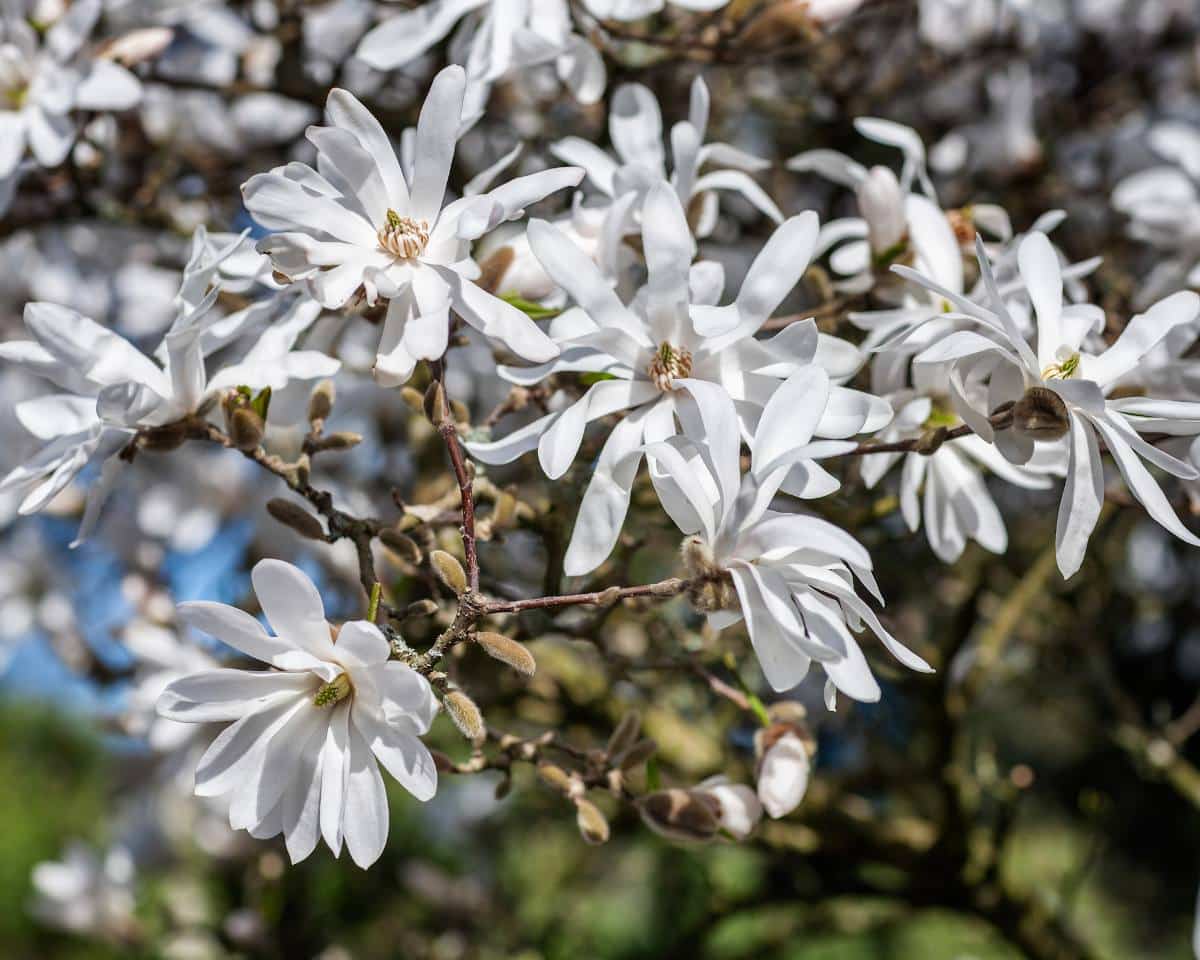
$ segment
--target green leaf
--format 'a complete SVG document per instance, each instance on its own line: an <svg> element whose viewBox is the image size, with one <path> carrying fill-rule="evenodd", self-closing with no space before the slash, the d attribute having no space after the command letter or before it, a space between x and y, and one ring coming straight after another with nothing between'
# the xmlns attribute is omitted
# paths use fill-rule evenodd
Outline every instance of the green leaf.
<svg viewBox="0 0 1200 960"><path fill-rule="evenodd" d="M253 398L251 402L252 409L266 422L272 392L270 387L266 387L255 396Z"/></svg>
<svg viewBox="0 0 1200 960"><path fill-rule="evenodd" d="M580 375L580 383L585 386L590 386L596 383L608 380L614 380L618 378L615 375L603 372L595 372L591 373L585 373Z"/></svg>
<svg viewBox="0 0 1200 960"><path fill-rule="evenodd" d="M557 316L561 311L557 309L549 308L523 298L512 292L500 295L501 299L520 310L534 320L548 319Z"/></svg>

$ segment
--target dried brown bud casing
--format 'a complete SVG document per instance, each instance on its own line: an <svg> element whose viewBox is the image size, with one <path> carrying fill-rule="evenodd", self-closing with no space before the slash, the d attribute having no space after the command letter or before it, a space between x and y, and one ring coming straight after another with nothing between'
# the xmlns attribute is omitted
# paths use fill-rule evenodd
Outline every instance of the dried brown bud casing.
<svg viewBox="0 0 1200 960"><path fill-rule="evenodd" d="M702 795L686 790L676 788L652 793L644 797L637 806L644 822L656 832L671 839L689 842L704 842L712 839L719 831L720 825L712 804Z"/></svg>
<svg viewBox="0 0 1200 960"><path fill-rule="evenodd" d="M482 714L476 704L463 691L455 690L444 695L442 703L453 722L463 736L475 744L481 743L486 737L486 728Z"/></svg>
<svg viewBox="0 0 1200 960"><path fill-rule="evenodd" d="M1070 427L1069 412L1063 399L1054 391L1046 387L1033 386L1014 405L1012 409L1014 429L1025 436L1035 440L1052 440L1059 439L1067 433Z"/></svg>
<svg viewBox="0 0 1200 960"><path fill-rule="evenodd" d="M444 550L434 550L430 555L430 563L435 573L442 582L457 595L461 595L466 592L468 588L466 575L464 569L457 559Z"/></svg>
<svg viewBox="0 0 1200 960"><path fill-rule="evenodd" d="M536 662L533 656L525 646L517 641L502 634L491 632L480 632L475 635L476 642L491 657L509 666L524 676L533 676L536 670Z"/></svg>
<svg viewBox="0 0 1200 960"><path fill-rule="evenodd" d="M326 539L326 534L318 518L296 503L280 498L274 498L267 502L267 510L272 517L305 538L322 541Z"/></svg>

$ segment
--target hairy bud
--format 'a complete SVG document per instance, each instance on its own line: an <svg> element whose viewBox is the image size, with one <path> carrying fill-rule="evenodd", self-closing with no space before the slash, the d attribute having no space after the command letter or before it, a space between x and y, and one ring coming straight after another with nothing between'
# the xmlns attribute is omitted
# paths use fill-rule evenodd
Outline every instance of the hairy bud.
<svg viewBox="0 0 1200 960"><path fill-rule="evenodd" d="M305 538L322 541L326 539L325 532L318 518L294 502L280 498L274 498L269 500L266 506L268 513L275 519Z"/></svg>
<svg viewBox="0 0 1200 960"><path fill-rule="evenodd" d="M426 417L435 427L440 426L447 409L444 389L441 383L436 380L430 383L424 394L422 405Z"/></svg>
<svg viewBox="0 0 1200 960"><path fill-rule="evenodd" d="M464 569L457 559L444 550L434 550L430 555L430 563L435 573L442 582L457 595L461 595L466 592L468 588L466 575Z"/></svg>
<svg viewBox="0 0 1200 960"><path fill-rule="evenodd" d="M361 434L347 431L340 431L325 436L320 439L317 445L321 450L346 450L351 449L361 443L363 438Z"/></svg>
<svg viewBox="0 0 1200 960"><path fill-rule="evenodd" d="M507 491L502 491L496 498L491 518L494 529L501 529L515 525L518 503L515 496Z"/></svg>
<svg viewBox="0 0 1200 960"><path fill-rule="evenodd" d="M1014 430L1033 440L1054 440L1062 437L1068 432L1070 425L1069 414L1065 403L1056 392L1046 387L1033 386L1014 405L1012 410Z"/></svg>
<svg viewBox="0 0 1200 960"><path fill-rule="evenodd" d="M166 452L176 449L184 443L187 438L187 425L183 420L144 431L140 435L140 445L143 449L161 452Z"/></svg>
<svg viewBox="0 0 1200 960"><path fill-rule="evenodd" d="M493 632L481 632L474 635L479 646L491 657L506 664L524 676L533 676L536 670L536 662L533 656L525 646L517 641L502 634Z"/></svg>
<svg viewBox="0 0 1200 960"><path fill-rule="evenodd" d="M612 758L620 770L629 770L638 766L647 761L657 751L657 743L653 739L645 738L632 744L620 755L615 756Z"/></svg>
<svg viewBox="0 0 1200 960"><path fill-rule="evenodd" d="M235 447L242 451L254 450L260 445L264 435L264 423L261 417L252 409L244 407L233 411L228 417L228 432Z"/></svg>
<svg viewBox="0 0 1200 960"><path fill-rule="evenodd" d="M611 734L606 747L607 756L614 757L622 754L637 740L641 727L641 716L636 710L630 710L624 714Z"/></svg>
<svg viewBox="0 0 1200 960"><path fill-rule="evenodd" d="M401 399L416 413L423 413L423 394L415 388L410 386L405 386L400 391Z"/></svg>
<svg viewBox="0 0 1200 960"><path fill-rule="evenodd" d="M567 772L558 765L543 760L537 766L537 772L540 778L551 788L565 795L568 795L576 791L575 782Z"/></svg>
<svg viewBox="0 0 1200 960"><path fill-rule="evenodd" d="M308 410L308 421L322 421L328 418L333 408L336 397L335 387L333 381L326 379L319 382L314 388L310 396Z"/></svg>
<svg viewBox="0 0 1200 960"><path fill-rule="evenodd" d="M418 544L410 537L391 527L379 530L378 537L385 546L394 551L403 559L414 564L419 564L424 557Z"/></svg>
<svg viewBox="0 0 1200 960"><path fill-rule="evenodd" d="M575 800L577 816L576 820L579 831L585 842L591 845L597 845L605 843L609 839L610 831L608 821L598 807L586 798L580 797Z"/></svg>
<svg viewBox="0 0 1200 960"><path fill-rule="evenodd" d="M445 695L442 702L452 720L462 735L473 743L480 743L486 738L486 728L482 714L473 700L460 690L454 690Z"/></svg>
<svg viewBox="0 0 1200 960"><path fill-rule="evenodd" d="M404 611L404 618L417 618L430 616L437 612L438 606L436 602L430 599L422 599L409 604Z"/></svg>
<svg viewBox="0 0 1200 960"><path fill-rule="evenodd" d="M720 825L712 804L703 796L691 791L675 788L649 794L639 802L638 808L643 821L656 832L670 839L685 841L702 842L712 839L718 832Z"/></svg>
<svg viewBox="0 0 1200 960"><path fill-rule="evenodd" d="M914 449L916 453L925 456L931 456L940 448L947 438L948 430L946 426L938 426L930 430L925 431L918 439Z"/></svg>

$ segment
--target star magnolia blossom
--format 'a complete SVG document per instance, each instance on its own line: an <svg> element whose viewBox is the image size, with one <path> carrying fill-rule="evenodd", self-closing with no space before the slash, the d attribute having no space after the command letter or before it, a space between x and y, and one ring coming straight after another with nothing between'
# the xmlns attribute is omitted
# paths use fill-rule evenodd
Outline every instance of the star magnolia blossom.
<svg viewBox="0 0 1200 960"><path fill-rule="evenodd" d="M811 455L809 445L830 398L828 378L820 368L810 365L779 386L764 408L752 443L752 470L740 476L740 441L733 401L715 384L686 379L675 382L694 402L678 406L686 439L648 444L644 453L663 474L655 482L663 507L686 536L683 554L691 576L710 578L711 584L692 598L709 611L710 624L719 629L743 619L767 682L777 691L789 690L803 680L815 660L827 674L826 701L832 710L836 689L858 701L878 701L881 691L852 632L865 622L902 664L918 671L932 672L927 663L891 636L853 587L856 578L881 601L866 548L839 527L813 516L770 510L772 501L795 462Z"/></svg>
<svg viewBox="0 0 1200 960"><path fill-rule="evenodd" d="M643 443L664 440L676 434L677 379L710 381L738 402L734 431L750 436L760 409L780 382L797 368L825 363L835 375L849 378L862 360L855 348L836 339L819 337L813 323L795 323L769 341L757 341L754 336L806 269L817 231L817 217L810 212L788 220L770 238L751 267L735 302L727 307L715 307L724 279L714 264L691 264L696 249L678 198L668 184L661 183L647 194L643 216L643 240L649 280L628 306L621 303L594 263L546 222L534 221L528 230L532 247L549 274L580 306L560 316L551 328L563 351L559 359L539 368L501 370L512 381L529 385L555 373L578 372L604 375L579 400L495 442L468 442L470 453L486 463L507 463L536 447L543 470L552 480L562 476L575 459L588 423L624 410L628 414L611 431L582 502L564 562L568 575L583 575L598 566L612 550L624 521ZM843 387L835 387L815 429L819 437L842 438L878 429L891 418L887 403ZM794 466L787 487L802 496L822 496L838 488L838 482L814 461L833 450L817 442Z"/></svg>
<svg viewBox="0 0 1200 960"><path fill-rule="evenodd" d="M1044 234L1031 232L1021 243L1018 254L1020 272L1037 315L1035 346L1027 344L994 284L987 255L980 249L980 267L991 294L987 307L963 298L954 298L955 307L979 329L957 331L916 356L915 363L952 363L951 398L959 415L980 437L995 442L1005 456L1017 464L1030 461L1037 441L1066 438L1068 455L1067 482L1059 512L1056 543L1058 565L1065 578L1077 572L1104 501L1103 467L1098 440L1103 439L1131 492L1161 526L1189 544L1200 545L1200 540L1181 523L1142 459L1179 478L1196 479L1197 469L1143 440L1140 433L1164 433L1188 437L1200 433L1200 403L1133 397L1110 400L1107 395L1172 330L1195 321L1200 309L1200 296L1190 292L1175 293L1131 319L1113 345L1096 355L1081 348L1086 336L1103 326L1103 313L1090 305L1063 305L1063 278L1057 254ZM1010 400L1014 404L1015 429L994 432L985 415ZM977 376L988 380L984 403L969 399L961 384ZM895 268L909 279L929 286L929 281L910 270Z"/></svg>
<svg viewBox="0 0 1200 960"><path fill-rule="evenodd" d="M337 856L344 842L355 864L365 868L378 859L386 843L389 823L387 797L377 761L413 796L426 801L436 792L437 774L431 754L418 737L428 731L438 707L428 681L404 664L389 660L390 646L378 628L368 621L347 622L336 631L326 622L323 604L315 586L299 569L282 561L262 560L251 571L255 594L277 635L269 635L258 621L240 609L209 601L180 604L180 620L275 668L267 671L219 669L179 679L165 689L157 706L162 717L189 723L231 722L198 762L195 790L198 796L230 796L229 824L260 839L283 833L293 863L308 857L322 837Z"/></svg>
<svg viewBox="0 0 1200 960"><path fill-rule="evenodd" d="M673 185L681 203L690 211L693 199L701 204L694 223L695 236L704 238L716 227L718 202L715 191L730 190L739 193L751 204L778 223L784 219L777 206L747 173L769 169L770 163L724 143L705 143L710 107L709 91L699 76L691 86L688 120L677 123L671 129L670 140L673 169L668 176L663 140L662 111L652 91L640 84L623 84L614 91L609 110L609 134L617 159L580 137L567 137L551 145L550 152L563 161L584 168L589 182L606 200L600 203L615 222L609 229L617 234L635 228L636 215L647 192L666 179ZM701 174L706 163L722 168Z"/></svg>
<svg viewBox="0 0 1200 960"><path fill-rule="evenodd" d="M347 91L335 89L327 98L325 127L309 127L308 138L316 148L318 171L296 162L253 177L242 187L246 207L261 225L280 232L259 241L259 250L269 255L276 270L291 279L306 281L316 299L327 308L341 308L361 294L370 305L383 298L389 302L374 373L381 384L392 386L407 382L418 360L439 360L448 345L451 309L472 326L525 359L540 363L557 356L557 347L523 312L472 283L480 271L470 254L470 242L554 191L579 184L583 171L564 167L518 178L486 194L462 198L442 207L458 135L466 77L457 65L443 69L433 81L418 121L412 170L406 174L379 122Z"/></svg>
<svg viewBox="0 0 1200 960"><path fill-rule="evenodd" d="M582 104L596 103L604 93L606 73L602 56L586 39L573 31L568 0L433 0L386 19L363 38L355 55L375 69L392 70L409 64L447 36L458 22L464 24L451 46L451 56L467 70L467 90L464 122L472 123L483 114L492 85L510 72L553 63L560 78Z"/></svg>
<svg viewBox="0 0 1200 960"><path fill-rule="evenodd" d="M100 480L92 488L76 544L88 535L124 461L115 456L137 431L175 423L210 406L210 399L235 386L280 389L292 379L306 380L333 375L340 363L317 351L292 351L295 341L320 313L316 305L296 298L283 302L284 314L254 306L227 317L212 310L220 288L210 285L222 260L235 251L244 239L236 236L228 247L214 251L202 232L197 235L177 300L177 315L158 352L162 366L111 330L68 308L48 303L28 303L24 312L25 325L35 340L0 343L0 358L13 361L63 390L17 403L15 416L30 433L47 443L38 454L0 480L0 490L20 490L22 515L40 511L94 459L105 461ZM254 326L274 317L275 321L240 360L209 377L205 356L248 333Z"/></svg>
<svg viewBox="0 0 1200 960"><path fill-rule="evenodd" d="M1138 307L1182 286L1200 288L1200 130L1178 123L1167 123L1151 128L1146 139L1154 152L1174 165L1159 165L1135 174L1121 181L1113 191L1112 202L1116 209L1130 218L1129 235L1162 250L1167 258L1153 268L1138 294Z"/></svg>
<svg viewBox="0 0 1200 960"><path fill-rule="evenodd" d="M1053 483L1048 473L1060 465L1046 445L1038 452L1047 463L1038 463L1036 469L1010 464L995 447L974 434L944 442L932 454L910 453L879 453L863 458L860 474L867 489L874 488L889 470L902 461L899 491L901 514L911 532L921 528L923 513L926 536L935 555L946 564L959 559L969 538L992 553L1001 554L1008 548L1005 522L986 485L985 471L1024 489L1046 489ZM913 387L904 385L904 372L910 366L906 355L900 365L888 365L886 355L879 355L872 369L874 391L888 400L897 412L894 420L875 437L885 443L918 438L925 430L939 426L953 428L962 422L947 406L944 388L948 372L939 365L917 364L912 369ZM890 370L899 372L899 384L887 384L879 373Z"/></svg>
<svg viewBox="0 0 1200 960"><path fill-rule="evenodd" d="M125 68L107 59L89 59L80 52L101 13L101 0L75 0L58 20L42 36L21 9L22 4L6 4L0 15L0 214L6 210L19 175L19 165L27 145L38 165L53 168L64 161L75 138L74 110L126 110L138 104L142 93L140 82Z"/></svg>

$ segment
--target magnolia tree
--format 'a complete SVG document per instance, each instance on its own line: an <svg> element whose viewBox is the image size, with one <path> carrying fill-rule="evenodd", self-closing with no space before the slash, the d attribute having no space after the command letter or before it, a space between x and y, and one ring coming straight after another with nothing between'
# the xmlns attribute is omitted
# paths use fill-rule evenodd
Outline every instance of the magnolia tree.
<svg viewBox="0 0 1200 960"><path fill-rule="evenodd" d="M1099 535L1128 517L1192 547L1200 544L1189 506L1200 493L1200 269L1200 101L1147 121L1156 104L1133 101L1125 128L1095 124L1086 100L1071 132L1080 151L1134 145L1108 178L1067 153L1064 176L1118 232L1133 274L1106 274L1110 234L1076 229L1042 184L1060 131L1038 125L1037 99L1095 46L1120 64L1128 31L1145 50L1194 41L1191 3L871 2L867 0L460 0L172 5L71 0L9 0L0 14L0 231L5 236L4 424L5 637L34 634L91 688L114 693L102 716L138 758L112 801L113 824L32 871L32 910L45 924L154 953L188 925L137 909L142 880L199 850L214 860L340 858L340 870L369 870L384 854L401 792L436 809L471 783L558 798L537 816L572 821L585 845L648 829L673 841L814 849L777 819L813 826L830 849L874 823L863 859L945 876L909 888L913 902L965 905L1033 956L1090 956L1067 922L994 880L997 858L965 840L984 793L1002 807L1033 782L1028 764L988 780L953 738L914 765L932 776L940 815L886 797L871 815L847 804L883 774L860 765L858 785L817 749L869 703L936 701L938 730L956 730L1041 595L1087 581ZM1200 716L1167 717L1164 735L1113 684L1128 753L1171 770ZM933 582L944 568L965 593L987 590L1018 523L1021 538L1000 612L957 600L958 626L935 628ZM225 918L222 935L251 952L271 944L260 914L248 908ZM120 596L119 613L90 613L69 579ZM908 55L926 63L915 77L880 76ZM958 94L934 100L940 70L957 70ZM690 747L685 728L700 717L716 738ZM984 43L1009 52L996 66L970 62ZM119 649L101 655L90 638L99 623ZM895 576L897 543L917 576Z"/></svg>

